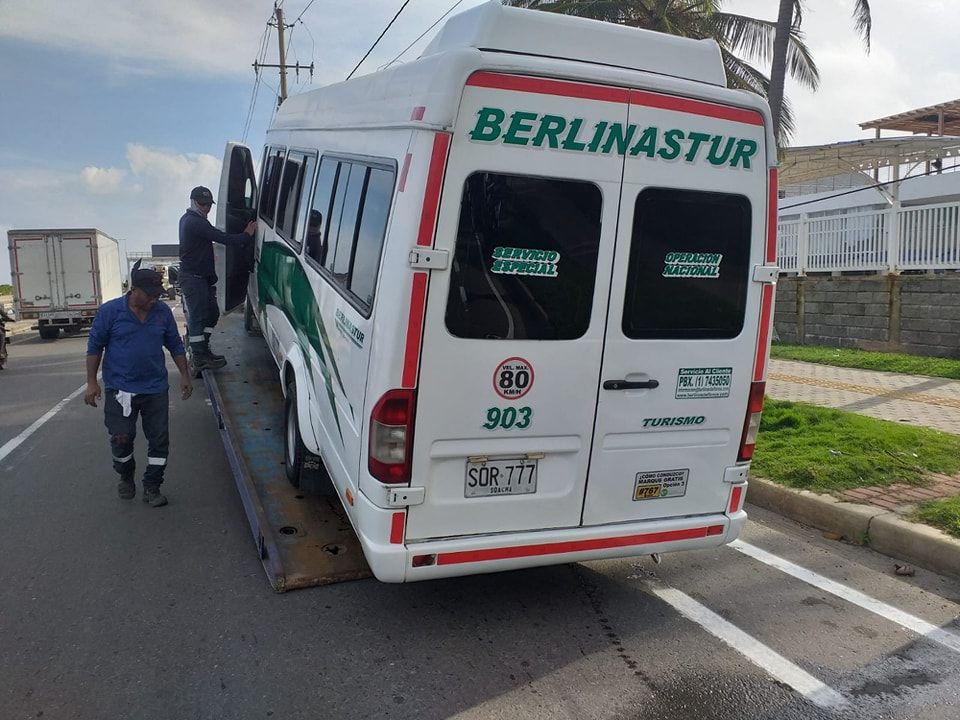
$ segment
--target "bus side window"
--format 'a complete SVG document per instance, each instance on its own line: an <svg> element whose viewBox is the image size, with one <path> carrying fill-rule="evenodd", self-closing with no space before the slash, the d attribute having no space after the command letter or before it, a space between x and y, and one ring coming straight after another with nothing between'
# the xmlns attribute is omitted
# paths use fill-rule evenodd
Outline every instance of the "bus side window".
<svg viewBox="0 0 960 720"><path fill-rule="evenodd" d="M265 220L271 228L274 223L274 215L280 179L280 174L283 164L284 152L283 148L275 148L271 147L266 160L263 179L261 183L262 190L260 198L259 216Z"/></svg>
<svg viewBox="0 0 960 720"><path fill-rule="evenodd" d="M388 169L370 168L362 206L362 213L358 226L349 283L349 291L367 308L372 307L380 260L393 193L394 173Z"/></svg>
<svg viewBox="0 0 960 720"><path fill-rule="evenodd" d="M334 186L336 181L338 162L324 157L320 164L320 168L314 193L308 216L305 238L306 250L307 255L321 267L325 264L327 252L327 243L325 242L326 228L330 214Z"/></svg>

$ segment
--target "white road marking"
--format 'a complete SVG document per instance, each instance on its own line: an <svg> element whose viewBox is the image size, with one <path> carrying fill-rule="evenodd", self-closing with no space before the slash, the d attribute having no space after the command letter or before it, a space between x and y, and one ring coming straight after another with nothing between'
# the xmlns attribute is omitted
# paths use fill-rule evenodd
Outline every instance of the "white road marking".
<svg viewBox="0 0 960 720"><path fill-rule="evenodd" d="M778 680L786 684L815 704L824 708L831 708L846 704L846 698L802 669L679 590L648 583L651 592L672 606L685 617L699 625Z"/></svg>
<svg viewBox="0 0 960 720"><path fill-rule="evenodd" d="M60 401L41 417L17 436L5 443L0 449L0 463L14 450L43 425L52 418L69 402L84 392L86 385L85 383L68 396Z"/></svg>
<svg viewBox="0 0 960 720"><path fill-rule="evenodd" d="M960 653L960 636L957 635L862 593L743 541L738 540L730 543L730 547L807 583L876 614L956 652Z"/></svg>

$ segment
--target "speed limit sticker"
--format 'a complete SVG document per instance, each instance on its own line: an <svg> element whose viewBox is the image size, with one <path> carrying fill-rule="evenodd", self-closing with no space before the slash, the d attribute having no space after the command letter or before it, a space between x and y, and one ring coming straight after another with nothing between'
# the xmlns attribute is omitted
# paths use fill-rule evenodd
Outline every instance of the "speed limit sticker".
<svg viewBox="0 0 960 720"><path fill-rule="evenodd" d="M534 372L531 364L525 359L518 357L511 357L501 362L496 369L493 376L493 386L499 396L508 400L516 400L527 394L533 385L534 379Z"/></svg>

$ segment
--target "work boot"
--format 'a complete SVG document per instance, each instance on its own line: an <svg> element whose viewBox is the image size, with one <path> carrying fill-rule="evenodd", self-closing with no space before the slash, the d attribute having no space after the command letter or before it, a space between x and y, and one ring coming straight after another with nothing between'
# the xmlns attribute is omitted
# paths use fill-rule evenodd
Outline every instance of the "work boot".
<svg viewBox="0 0 960 720"><path fill-rule="evenodd" d="M132 472L131 474L127 474L121 475L117 485L118 496L122 499L128 500L135 498L136 488Z"/></svg>
<svg viewBox="0 0 960 720"><path fill-rule="evenodd" d="M194 350L192 354L192 359L196 372L201 372L204 370L214 370L222 368L226 365L226 359L221 356L214 356L208 351L200 351Z"/></svg>
<svg viewBox="0 0 960 720"><path fill-rule="evenodd" d="M218 361L223 360L225 361L225 356L215 353L210 346L210 334L205 332L206 343L205 341L206 350L211 357Z"/></svg>
<svg viewBox="0 0 960 720"><path fill-rule="evenodd" d="M143 502L148 504L152 507L160 507L167 504L167 498L160 492L158 487L152 487L144 486L143 496L142 498Z"/></svg>

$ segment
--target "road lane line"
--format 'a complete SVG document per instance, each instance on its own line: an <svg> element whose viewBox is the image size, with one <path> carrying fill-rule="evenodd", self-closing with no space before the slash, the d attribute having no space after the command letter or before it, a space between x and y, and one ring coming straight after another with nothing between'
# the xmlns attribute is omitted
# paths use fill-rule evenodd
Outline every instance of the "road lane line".
<svg viewBox="0 0 960 720"><path fill-rule="evenodd" d="M656 584L648 584L650 592L676 609L683 616L697 624L748 659L773 677L789 686L819 707L832 708L846 704L846 698L802 669L679 590Z"/></svg>
<svg viewBox="0 0 960 720"><path fill-rule="evenodd" d="M730 547L807 583L876 614L956 652L960 653L960 636L862 593L743 541L738 540L730 543Z"/></svg>
<svg viewBox="0 0 960 720"><path fill-rule="evenodd" d="M18 435L0 447L0 462L2 462L9 454L26 440L38 429L57 414L66 404L84 392L86 385L85 383L68 396L63 399L54 406L45 414Z"/></svg>

